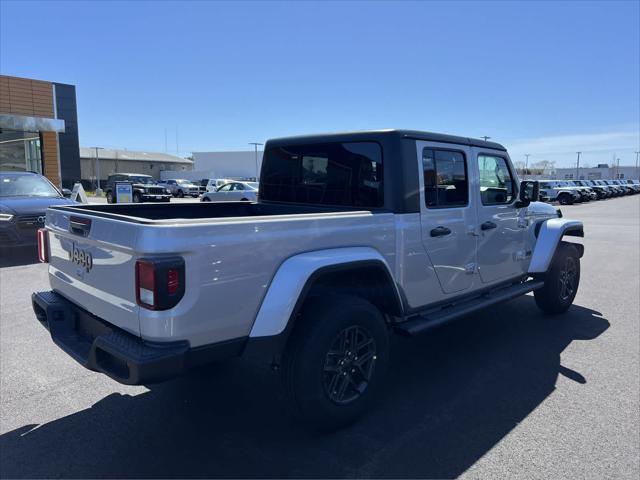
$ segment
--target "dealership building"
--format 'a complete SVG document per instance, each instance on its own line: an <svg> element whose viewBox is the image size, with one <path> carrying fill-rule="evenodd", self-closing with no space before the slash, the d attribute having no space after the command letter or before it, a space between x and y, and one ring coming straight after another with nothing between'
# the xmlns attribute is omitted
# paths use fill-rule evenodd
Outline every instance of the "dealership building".
<svg viewBox="0 0 640 480"><path fill-rule="evenodd" d="M43 174L57 186L69 187L80 178L80 163L75 86L61 83L0 75L0 171L33 171Z"/></svg>

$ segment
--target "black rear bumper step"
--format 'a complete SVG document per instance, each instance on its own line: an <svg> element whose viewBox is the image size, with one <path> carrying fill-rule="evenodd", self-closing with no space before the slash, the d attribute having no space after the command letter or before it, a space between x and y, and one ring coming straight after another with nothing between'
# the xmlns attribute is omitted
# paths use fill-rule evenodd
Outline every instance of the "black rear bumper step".
<svg viewBox="0 0 640 480"><path fill-rule="evenodd" d="M419 334L479 310L501 302L507 301L542 287L545 281L535 280L531 280L525 282L516 284L486 293L478 297L467 300L458 304L454 304L437 311L428 313L395 325L394 330L401 335L412 336Z"/></svg>
<svg viewBox="0 0 640 480"><path fill-rule="evenodd" d="M121 383L132 385L154 383L175 377L198 365L222 359L240 355L246 343L246 338L239 338L199 347L191 348L187 341L161 342L145 341L100 319L53 291L32 293L33 308L39 322L48 329L54 342L69 355L86 368L103 373Z"/></svg>

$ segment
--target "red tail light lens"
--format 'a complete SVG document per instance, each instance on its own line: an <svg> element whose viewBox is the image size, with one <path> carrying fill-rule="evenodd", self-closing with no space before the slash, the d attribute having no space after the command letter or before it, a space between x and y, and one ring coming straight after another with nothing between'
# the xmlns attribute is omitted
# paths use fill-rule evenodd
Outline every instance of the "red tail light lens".
<svg viewBox="0 0 640 480"><path fill-rule="evenodd" d="M172 295L176 294L178 290L180 285L179 276L179 272L174 269L170 269L167 273L167 290L168 294Z"/></svg>
<svg viewBox="0 0 640 480"><path fill-rule="evenodd" d="M139 260L136 264L136 298L139 305L144 306L151 309L155 309L157 296L155 277L155 267L153 263L149 261Z"/></svg>
<svg viewBox="0 0 640 480"><path fill-rule="evenodd" d="M141 259L136 262L136 302L142 307L153 310L166 310L176 306L184 294L185 288L185 273L184 260L178 256L173 258Z"/></svg>
<svg viewBox="0 0 640 480"><path fill-rule="evenodd" d="M43 228L37 230L38 250L38 257L40 262L45 263L49 263L49 252L48 231Z"/></svg>

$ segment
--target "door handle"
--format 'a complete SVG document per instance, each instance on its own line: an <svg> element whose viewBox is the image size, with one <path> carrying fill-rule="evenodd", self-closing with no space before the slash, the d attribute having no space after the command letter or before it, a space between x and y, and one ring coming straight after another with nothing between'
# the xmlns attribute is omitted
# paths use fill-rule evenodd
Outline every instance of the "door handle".
<svg viewBox="0 0 640 480"><path fill-rule="evenodd" d="M481 224L481 230L483 230L483 231L497 228L497 226L494 222L488 221L487 221Z"/></svg>
<svg viewBox="0 0 640 480"><path fill-rule="evenodd" d="M430 231L431 238L432 237L436 237L445 236L451 234L451 230L449 228L442 226L438 226Z"/></svg>

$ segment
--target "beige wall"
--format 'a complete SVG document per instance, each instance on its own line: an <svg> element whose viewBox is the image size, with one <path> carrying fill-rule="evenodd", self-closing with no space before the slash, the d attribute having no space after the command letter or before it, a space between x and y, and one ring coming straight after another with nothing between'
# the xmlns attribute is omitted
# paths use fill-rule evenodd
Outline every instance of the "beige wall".
<svg viewBox="0 0 640 480"><path fill-rule="evenodd" d="M37 117L54 118L54 110L53 87L50 82L13 77L0 75L0 113ZM44 174L55 184L60 186L58 150L58 141L57 134L52 132L42 132L43 141L42 146Z"/></svg>

